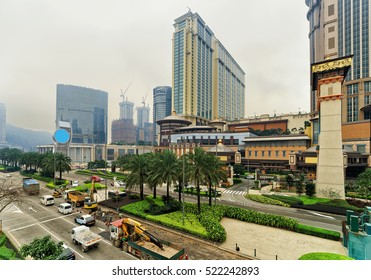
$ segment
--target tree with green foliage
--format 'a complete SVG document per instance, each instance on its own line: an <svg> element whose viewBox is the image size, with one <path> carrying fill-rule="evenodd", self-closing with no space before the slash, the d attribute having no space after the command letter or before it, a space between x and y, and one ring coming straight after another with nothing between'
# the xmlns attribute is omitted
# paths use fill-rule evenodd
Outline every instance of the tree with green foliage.
<svg viewBox="0 0 371 280"><path fill-rule="evenodd" d="M20 160L20 164L26 165L25 166L27 171L32 169L36 170L40 167L41 163L42 156L40 153L36 152L25 152L27 153L23 153Z"/></svg>
<svg viewBox="0 0 371 280"><path fill-rule="evenodd" d="M358 176L356 179L356 185L358 189L358 191L362 194L367 195L370 193L371 189L371 169L369 168L368 167L365 171L358 175Z"/></svg>
<svg viewBox="0 0 371 280"><path fill-rule="evenodd" d="M287 187L290 188L293 184L294 180L292 174L288 174L287 176L286 174L285 181L287 183Z"/></svg>
<svg viewBox="0 0 371 280"><path fill-rule="evenodd" d="M304 185L305 178L304 174L300 174L296 179L294 182L294 186L296 187L296 192L298 195L302 195L304 191L304 188L303 183Z"/></svg>
<svg viewBox="0 0 371 280"><path fill-rule="evenodd" d="M243 175L245 173L245 169L243 165L239 164L235 164L233 167L234 173L237 174Z"/></svg>
<svg viewBox="0 0 371 280"><path fill-rule="evenodd" d="M36 260L54 260L58 258L59 256L63 251L63 242L59 242L57 243L51 239L52 238L48 235L41 238L36 238L29 244L28 244L21 246L20 250L20 254L25 258L29 256Z"/></svg>
<svg viewBox="0 0 371 280"><path fill-rule="evenodd" d="M148 156L149 162L148 175L147 180L148 186L153 192L153 198L155 199L157 196L157 186L162 184L162 179L160 175L161 166L160 165L161 160L160 159L160 153L150 153Z"/></svg>
<svg viewBox="0 0 371 280"><path fill-rule="evenodd" d="M206 175L210 172L210 168L209 163L207 159L208 156L206 152L201 148L198 147L194 149L193 153L190 153L188 159L187 166L188 164L187 172L187 176L190 180L191 181L195 183L197 194L197 200L198 212L200 215L201 211L200 184L206 181Z"/></svg>
<svg viewBox="0 0 371 280"><path fill-rule="evenodd" d="M48 153L45 157L42 162L42 168L48 171L48 172L53 171L53 175L55 171L59 172L59 180L62 180L62 173L71 171L71 165L72 161L70 157L60 152L55 152L57 153Z"/></svg>
<svg viewBox="0 0 371 280"><path fill-rule="evenodd" d="M219 181L226 181L227 179L227 175L226 171L222 169L222 164L219 159L218 157L217 157L213 154L207 154L206 160L207 160L209 168L208 172L205 174L208 185L209 207L210 206L212 205L212 185L217 186L219 183Z"/></svg>
<svg viewBox="0 0 371 280"><path fill-rule="evenodd" d="M132 188L135 186L139 186L140 192L140 199L144 201L144 184L146 181L149 173L148 169L149 165L148 156L147 154L135 154L130 157L128 161L124 166L124 168L130 172L130 173L127 178L127 188Z"/></svg>
<svg viewBox="0 0 371 280"><path fill-rule="evenodd" d="M314 196L316 192L315 191L315 184L310 182L308 182L307 184L306 182L305 193L306 195L310 197L313 197Z"/></svg>

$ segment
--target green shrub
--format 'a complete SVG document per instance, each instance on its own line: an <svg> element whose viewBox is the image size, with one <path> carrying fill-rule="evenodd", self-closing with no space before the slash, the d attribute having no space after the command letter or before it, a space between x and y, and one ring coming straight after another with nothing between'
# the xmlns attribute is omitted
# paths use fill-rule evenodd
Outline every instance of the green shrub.
<svg viewBox="0 0 371 280"><path fill-rule="evenodd" d="M11 259L15 257L15 252L12 250L4 246L3 246L1 247L0 248L0 260L7 260Z"/></svg>
<svg viewBox="0 0 371 280"><path fill-rule="evenodd" d="M308 253L303 255L298 259L301 260L354 260L353 258L346 256L338 254L333 253L321 252L314 252L312 253Z"/></svg>
<svg viewBox="0 0 371 280"><path fill-rule="evenodd" d="M168 213L178 211L181 209L181 202L175 200L171 198L161 206L155 203L152 198L148 197L146 199L149 204L149 205L148 209L145 209L145 212L150 214L151 215L159 215Z"/></svg>
<svg viewBox="0 0 371 280"><path fill-rule="evenodd" d="M5 242L6 242L7 238L5 234L1 234L0 237L0 247L4 246Z"/></svg>
<svg viewBox="0 0 371 280"><path fill-rule="evenodd" d="M259 195L250 194L246 195L246 199L247 198L254 201L261 203L273 205L277 205L286 207L290 207L290 205L283 202L279 200L273 199L265 196Z"/></svg>
<svg viewBox="0 0 371 280"><path fill-rule="evenodd" d="M332 240L339 241L340 239L340 233L338 232L325 229L301 224L297 224L297 227L293 230L296 232L305 234L318 237L324 238Z"/></svg>
<svg viewBox="0 0 371 280"><path fill-rule="evenodd" d="M292 196L287 196L275 195L271 195L263 194L263 196L269 198L281 201L282 202L291 206L302 205L303 203L303 201L296 197Z"/></svg>
<svg viewBox="0 0 371 280"><path fill-rule="evenodd" d="M235 207L225 207L225 217L237 219L242 221L249 222L261 225L269 226L279 228L291 230L293 231L297 227L298 221L293 219L282 216L277 215L258 212L251 210L244 209Z"/></svg>

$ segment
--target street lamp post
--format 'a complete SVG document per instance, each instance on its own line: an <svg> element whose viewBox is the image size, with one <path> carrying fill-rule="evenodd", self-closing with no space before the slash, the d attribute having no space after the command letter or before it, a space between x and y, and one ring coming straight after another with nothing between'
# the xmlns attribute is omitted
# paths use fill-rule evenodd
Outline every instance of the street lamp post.
<svg viewBox="0 0 371 280"><path fill-rule="evenodd" d="M216 205L216 187L218 183L215 184L214 193L214 205ZM218 146L218 138L216 138L216 158L218 158L217 152Z"/></svg>
<svg viewBox="0 0 371 280"><path fill-rule="evenodd" d="M184 201L185 197L184 193L185 181L185 157L183 143L183 136L181 137L182 141L182 147L183 165L182 184L182 224L184 228L185 209L185 203Z"/></svg>
<svg viewBox="0 0 371 280"><path fill-rule="evenodd" d="M105 143L105 178L106 176L105 181L105 200L107 200L107 143Z"/></svg>

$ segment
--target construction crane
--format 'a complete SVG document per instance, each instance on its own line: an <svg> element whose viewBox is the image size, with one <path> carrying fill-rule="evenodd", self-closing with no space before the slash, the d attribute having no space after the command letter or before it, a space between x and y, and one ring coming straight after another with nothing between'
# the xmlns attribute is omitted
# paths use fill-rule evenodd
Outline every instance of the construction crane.
<svg viewBox="0 0 371 280"><path fill-rule="evenodd" d="M146 96L144 97L142 97L142 102L144 108L145 106L145 102L147 98L148 94L150 90L148 90Z"/></svg>
<svg viewBox="0 0 371 280"><path fill-rule="evenodd" d="M123 101L125 101L124 98L127 91L131 85L132 84L132 80L129 85L127 87L123 93L123 91L121 88L121 96L123 99Z"/></svg>

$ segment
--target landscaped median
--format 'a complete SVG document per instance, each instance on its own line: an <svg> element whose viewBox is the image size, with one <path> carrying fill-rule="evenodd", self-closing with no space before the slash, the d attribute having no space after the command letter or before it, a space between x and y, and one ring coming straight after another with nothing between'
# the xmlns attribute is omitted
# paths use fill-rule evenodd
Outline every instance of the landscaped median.
<svg viewBox="0 0 371 280"><path fill-rule="evenodd" d="M349 204L346 200L325 198L311 197L304 195L293 196L291 195L266 194L256 195L247 194L245 197L254 201L266 204L283 206L287 207L298 208L304 209L335 214L340 215L346 215L346 210L351 210L357 212L362 212L363 209Z"/></svg>
<svg viewBox="0 0 371 280"><path fill-rule="evenodd" d="M197 205L189 203L185 203L185 213L183 218L182 209L178 208L164 214L154 215L149 212L150 205L154 203L160 207L165 207L164 202L159 198L154 199L148 196L146 200L126 205L120 208L121 211L173 228L177 229L211 241L221 243L226 240L226 230L221 226L220 222L223 217L235 219L251 223L283 229L329 239L334 240L340 240L340 233L315 227L311 227L300 224L294 219L282 216L254 211L241 208L223 205L208 206L207 204L201 204L201 214L198 215Z"/></svg>

